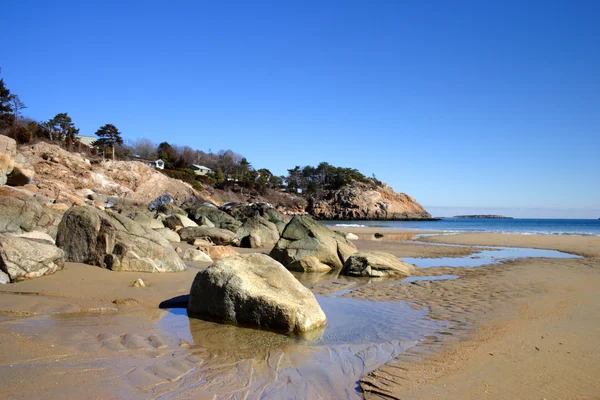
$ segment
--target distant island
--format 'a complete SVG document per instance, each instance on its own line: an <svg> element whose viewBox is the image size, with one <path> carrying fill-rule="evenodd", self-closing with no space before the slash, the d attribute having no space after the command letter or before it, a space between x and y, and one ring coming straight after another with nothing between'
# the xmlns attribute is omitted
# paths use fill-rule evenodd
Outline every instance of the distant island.
<svg viewBox="0 0 600 400"><path fill-rule="evenodd" d="M460 215L458 216L454 216L454 218L477 219L513 219L513 217L509 217L500 215Z"/></svg>

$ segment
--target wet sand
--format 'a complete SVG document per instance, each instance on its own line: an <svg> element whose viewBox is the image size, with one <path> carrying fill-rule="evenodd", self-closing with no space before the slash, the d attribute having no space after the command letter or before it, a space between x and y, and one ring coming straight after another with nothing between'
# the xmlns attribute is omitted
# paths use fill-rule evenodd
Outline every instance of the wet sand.
<svg viewBox="0 0 600 400"><path fill-rule="evenodd" d="M87 265L70 264L54 275L0 287L0 380L5 398L148 398L281 397L281 392L296 398L347 398L364 396L405 399L454 398L540 399L545 398L597 398L600 388L596 378L600 373L600 309L597 292L600 281L600 244L597 238L467 234L423 238L419 240L487 246L516 246L557 249L587 256L581 259L527 259L476 268L431 268L418 270L417 276L455 275L460 279L405 283L395 280L349 279L335 275L297 275L301 281L319 295L356 299L384 302L383 312L393 312L393 302L403 302L409 315L425 315L395 341L341 343L322 345L294 344L258 349L227 351L227 340L239 341L239 329L198 323L198 327L183 327L189 334L176 334L167 310L158 309L164 300L173 300L169 306L182 307L197 269L175 274L116 273ZM359 249L388 251L402 257L454 257L471 255L479 250L471 247L432 246L401 240L414 239L414 232L389 232L380 240L371 240L372 230L351 228L362 239L356 242ZM137 289L128 285L141 277L150 287ZM426 337L415 342L411 332L426 332ZM328 374L321 374L318 365L329 365ZM357 309L366 322L369 309ZM202 347L189 341L211 343Z"/></svg>

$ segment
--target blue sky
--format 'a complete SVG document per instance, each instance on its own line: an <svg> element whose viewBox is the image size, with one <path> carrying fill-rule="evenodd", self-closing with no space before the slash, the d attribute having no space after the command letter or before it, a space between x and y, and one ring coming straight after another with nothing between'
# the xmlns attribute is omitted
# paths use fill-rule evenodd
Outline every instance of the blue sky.
<svg viewBox="0 0 600 400"><path fill-rule="evenodd" d="M465 210L524 209L529 216L600 216L600 10L599 1L471 1L219 1L88 1L23 1L3 4L3 44L0 53L1 75L8 87L28 105L25 115L44 121L61 112L68 112L83 134L91 135L104 123L114 123L127 139L145 138L214 151L229 148L247 157L256 168L267 167L279 175L296 166L323 162L356 168L389 183L393 188L410 194L428 208Z"/></svg>

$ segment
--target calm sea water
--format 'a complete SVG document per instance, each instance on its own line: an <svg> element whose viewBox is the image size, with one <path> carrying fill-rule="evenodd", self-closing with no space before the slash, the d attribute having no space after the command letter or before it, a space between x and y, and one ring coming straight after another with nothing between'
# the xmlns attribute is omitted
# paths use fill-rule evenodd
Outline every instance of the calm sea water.
<svg viewBox="0 0 600 400"><path fill-rule="evenodd" d="M344 227L378 227L392 229L403 229L430 230L450 232L487 232L555 235L577 235L600 236L600 220L594 219L476 219L444 218L439 221L323 221L324 225Z"/></svg>

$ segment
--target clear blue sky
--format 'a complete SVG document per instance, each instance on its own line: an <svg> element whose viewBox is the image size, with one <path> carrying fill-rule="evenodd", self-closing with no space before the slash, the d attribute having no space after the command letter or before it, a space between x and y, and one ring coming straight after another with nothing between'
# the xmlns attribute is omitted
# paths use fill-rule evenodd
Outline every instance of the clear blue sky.
<svg viewBox="0 0 600 400"><path fill-rule="evenodd" d="M127 139L146 138L207 150L231 149L246 156L256 168L266 167L282 175L289 168L326 161L335 165L352 167L376 176L430 208L495 209L500 207L532 209L530 216L545 216L534 208L563 210L566 217L575 210L578 216L600 217L600 25L600 2L596 1L353 1L18 1L2 4L3 42L0 53L1 75L10 89L28 105L25 115L44 121L61 112L68 112L83 134L92 135L101 124L114 123Z"/></svg>

